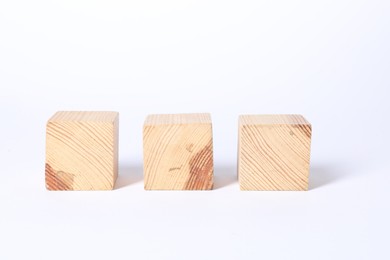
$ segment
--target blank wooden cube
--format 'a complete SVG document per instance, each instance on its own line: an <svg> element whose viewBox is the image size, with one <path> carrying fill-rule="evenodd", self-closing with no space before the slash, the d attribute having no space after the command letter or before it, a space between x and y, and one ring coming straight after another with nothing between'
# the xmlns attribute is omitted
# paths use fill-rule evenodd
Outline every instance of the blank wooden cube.
<svg viewBox="0 0 390 260"><path fill-rule="evenodd" d="M289 191L298 190L308 190L308 184L310 157L311 135L311 126L309 122L300 115L243 115L239 117L239 134L238 171L240 190L284 190Z"/></svg>
<svg viewBox="0 0 390 260"><path fill-rule="evenodd" d="M47 122L46 147L46 186L48 190L112 190L116 181L118 172L118 130L119 116L117 112L64 112L58 112Z"/></svg>
<svg viewBox="0 0 390 260"><path fill-rule="evenodd" d="M172 114L170 115L150 115L146 118L143 131L144 159L144 182L146 190L207 190L212 189L213 183L213 151L211 118L209 114Z"/></svg>

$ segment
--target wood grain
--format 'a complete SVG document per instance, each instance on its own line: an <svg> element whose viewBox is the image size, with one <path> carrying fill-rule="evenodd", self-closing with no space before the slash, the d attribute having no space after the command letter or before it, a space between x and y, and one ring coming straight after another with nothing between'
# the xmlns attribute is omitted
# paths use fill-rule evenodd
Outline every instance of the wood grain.
<svg viewBox="0 0 390 260"><path fill-rule="evenodd" d="M113 189L118 173L118 131L119 117L117 112L79 111L62 111L56 113L53 117L48 120L46 131L46 165L45 169L46 181L46 186L48 190L109 190Z"/></svg>
<svg viewBox="0 0 390 260"><path fill-rule="evenodd" d="M305 118L300 115L243 115L239 117L239 136L238 159L238 172L240 187L241 190L308 190L308 184L310 157L311 135L311 125Z"/></svg>
<svg viewBox="0 0 390 260"><path fill-rule="evenodd" d="M144 153L144 182L146 190L207 190L212 189L213 183L213 156L212 129L211 118L209 114L170 114L168 115L151 115L146 118L144 125L143 137Z"/></svg>

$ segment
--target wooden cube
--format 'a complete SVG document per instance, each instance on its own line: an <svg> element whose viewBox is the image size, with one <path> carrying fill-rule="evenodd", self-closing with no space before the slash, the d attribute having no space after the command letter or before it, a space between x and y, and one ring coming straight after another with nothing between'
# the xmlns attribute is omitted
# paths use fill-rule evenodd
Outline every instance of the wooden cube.
<svg viewBox="0 0 390 260"><path fill-rule="evenodd" d="M46 186L48 190L112 190L116 181L118 172L118 130L119 116L117 112L64 112L57 112L54 116L50 118L47 124L46 145Z"/></svg>
<svg viewBox="0 0 390 260"><path fill-rule="evenodd" d="M144 161L144 182L145 190L207 190L212 189L213 183L213 151L211 118L209 114L172 114L170 115L150 115L146 118L143 131Z"/></svg>
<svg viewBox="0 0 390 260"><path fill-rule="evenodd" d="M284 190L289 191L298 190L308 190L308 184L310 157L311 135L311 126L309 122L300 115L243 115L239 117L239 134L238 171L240 190Z"/></svg>

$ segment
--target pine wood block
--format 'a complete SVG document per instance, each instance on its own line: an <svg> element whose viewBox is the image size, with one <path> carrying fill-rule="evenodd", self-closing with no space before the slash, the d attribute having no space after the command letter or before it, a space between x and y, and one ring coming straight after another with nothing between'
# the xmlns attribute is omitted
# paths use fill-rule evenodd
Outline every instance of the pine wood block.
<svg viewBox="0 0 390 260"><path fill-rule="evenodd" d="M308 184L310 157L311 135L311 125L305 118L300 115L241 115L239 119L238 177L241 190L280 190L293 191L308 190Z"/></svg>
<svg viewBox="0 0 390 260"><path fill-rule="evenodd" d="M118 132L119 116L117 112L92 112L62 111L57 113L47 122L46 145L46 186L48 190L112 190L116 181L118 172Z"/></svg>
<svg viewBox="0 0 390 260"><path fill-rule="evenodd" d="M145 190L208 190L212 189L213 183L213 151L211 118L209 114L170 114L168 115L149 115L145 121L143 131L144 161L144 182Z"/></svg>

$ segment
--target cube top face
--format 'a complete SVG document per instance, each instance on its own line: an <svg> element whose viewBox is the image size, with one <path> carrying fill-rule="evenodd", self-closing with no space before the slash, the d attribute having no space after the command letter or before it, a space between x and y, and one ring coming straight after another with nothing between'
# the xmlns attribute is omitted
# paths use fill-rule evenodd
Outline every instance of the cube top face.
<svg viewBox="0 0 390 260"><path fill-rule="evenodd" d="M238 155L239 181L241 190L308 190L308 182L310 158L311 134L311 126L306 119L299 115L250 115L248 116L240 116L239 123L239 157Z"/></svg>
<svg viewBox="0 0 390 260"><path fill-rule="evenodd" d="M239 121L240 125L252 125L256 126L263 125L309 125L310 127L310 123L301 115L289 115L283 114L281 115L242 115L239 117Z"/></svg>
<svg viewBox="0 0 390 260"><path fill-rule="evenodd" d="M114 112L58 112L48 121L46 131L46 166L45 170L46 178L46 186L48 190L112 190L117 177L118 165L118 126L119 120L118 113Z"/></svg>
<svg viewBox="0 0 390 260"><path fill-rule="evenodd" d="M118 112L106 111L60 111L56 113L49 119L49 123L53 123L58 122L62 123L65 122L72 122L79 123L83 122L94 123L100 123L98 122L105 123L114 123L118 116Z"/></svg>
<svg viewBox="0 0 390 260"><path fill-rule="evenodd" d="M211 126L211 118L210 114L206 113L195 113L191 114L159 114L149 115L146 119L144 125L145 126L166 125L177 125L198 124L210 124Z"/></svg>
<svg viewBox="0 0 390 260"><path fill-rule="evenodd" d="M213 157L212 128L210 115L206 114L184 114L180 115L161 115L160 119L158 115L149 116L146 120L144 126L143 140L144 148L144 182L146 190L207 190L212 189L213 183Z"/></svg>

